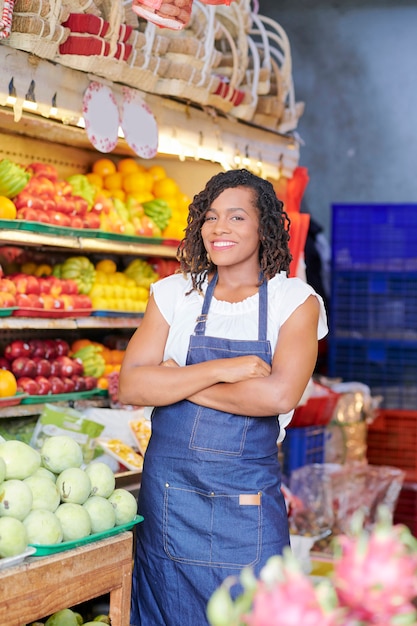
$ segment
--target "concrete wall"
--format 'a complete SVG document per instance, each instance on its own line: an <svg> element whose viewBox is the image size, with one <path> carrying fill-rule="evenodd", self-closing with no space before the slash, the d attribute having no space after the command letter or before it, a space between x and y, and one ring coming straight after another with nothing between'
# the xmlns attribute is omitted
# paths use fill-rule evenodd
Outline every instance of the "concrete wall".
<svg viewBox="0 0 417 626"><path fill-rule="evenodd" d="M404 202L417 204L417 5L416 1L340 0L259 0L259 13L275 18L285 29L291 42L296 99L305 102L305 112L299 123L298 132L305 143L301 150L301 164L309 169L310 180L305 197L305 207L324 227L331 238L331 204L335 202L348 203Z"/></svg>

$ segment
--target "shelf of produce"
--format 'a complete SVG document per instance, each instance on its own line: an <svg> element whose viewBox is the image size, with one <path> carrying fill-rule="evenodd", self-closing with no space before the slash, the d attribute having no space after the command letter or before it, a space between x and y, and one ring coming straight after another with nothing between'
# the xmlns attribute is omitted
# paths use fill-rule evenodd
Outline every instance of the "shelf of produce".
<svg viewBox="0 0 417 626"><path fill-rule="evenodd" d="M0 228L0 243L4 245L20 245L37 247L41 251L45 249L60 249L64 248L87 253L98 253L149 256L155 257L162 256L168 258L176 258L177 244L168 243L161 243L161 239L157 239L153 244L151 237L148 244L141 241L137 243L132 242L130 236L127 241L108 238L89 238L87 229L86 232L86 237L33 232L33 231L14 229Z"/></svg>
<svg viewBox="0 0 417 626"><path fill-rule="evenodd" d="M4 317L0 318L0 329L5 330L65 330L88 329L113 328L137 328L143 315L139 313L131 316L122 316L106 317L88 316L80 318L61 318L55 319L51 318L21 317Z"/></svg>
<svg viewBox="0 0 417 626"><path fill-rule="evenodd" d="M0 623L4 626L17 626L37 620L64 608L67 608L110 593L110 606L109 613L112 626L127 626L130 621L130 607L133 537L132 532L124 532L118 535L82 546L77 548L45 557L31 557L27 562L0 572L0 586L2 590L2 601L0 605Z"/></svg>

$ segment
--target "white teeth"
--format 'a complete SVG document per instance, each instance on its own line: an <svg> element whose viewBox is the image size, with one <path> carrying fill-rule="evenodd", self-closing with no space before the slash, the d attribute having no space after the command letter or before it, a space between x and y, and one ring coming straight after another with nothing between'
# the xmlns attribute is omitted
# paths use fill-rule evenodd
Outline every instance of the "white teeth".
<svg viewBox="0 0 417 626"><path fill-rule="evenodd" d="M228 246L233 245L233 242L229 241L224 241L220 242L215 242L212 244L214 248L215 247L224 247Z"/></svg>

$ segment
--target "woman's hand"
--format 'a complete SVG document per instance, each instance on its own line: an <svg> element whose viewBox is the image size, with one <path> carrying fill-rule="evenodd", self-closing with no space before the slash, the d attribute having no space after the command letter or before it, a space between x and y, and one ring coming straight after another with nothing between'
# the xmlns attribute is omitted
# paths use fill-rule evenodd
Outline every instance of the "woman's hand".
<svg viewBox="0 0 417 626"><path fill-rule="evenodd" d="M245 356L220 359L214 362L217 368L221 368L219 371L218 376L223 383L232 383L239 382L253 378L268 377L271 372L271 367L264 360L257 356L253 355L245 355Z"/></svg>

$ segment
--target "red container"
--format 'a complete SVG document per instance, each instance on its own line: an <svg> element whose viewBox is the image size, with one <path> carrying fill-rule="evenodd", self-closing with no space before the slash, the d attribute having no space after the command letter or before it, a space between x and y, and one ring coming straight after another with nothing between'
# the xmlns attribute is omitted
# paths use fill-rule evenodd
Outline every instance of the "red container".
<svg viewBox="0 0 417 626"><path fill-rule="evenodd" d="M310 397L305 404L296 408L289 427L299 427L319 425L327 425L331 419L337 403L341 395L330 390L332 389L324 388L326 395L314 397Z"/></svg>
<svg viewBox="0 0 417 626"><path fill-rule="evenodd" d="M417 411L410 411L398 409L380 409L376 418L368 427L367 442L367 457L370 464L379 465L389 465L403 470L406 474L405 480L411 482L417 482Z"/></svg>
<svg viewBox="0 0 417 626"><path fill-rule="evenodd" d="M394 513L393 520L395 524L404 524L409 528L413 535L417 537L417 483L413 482L403 484Z"/></svg>

